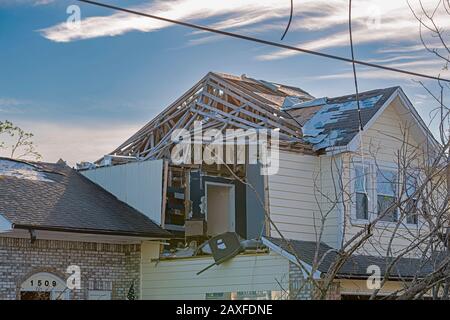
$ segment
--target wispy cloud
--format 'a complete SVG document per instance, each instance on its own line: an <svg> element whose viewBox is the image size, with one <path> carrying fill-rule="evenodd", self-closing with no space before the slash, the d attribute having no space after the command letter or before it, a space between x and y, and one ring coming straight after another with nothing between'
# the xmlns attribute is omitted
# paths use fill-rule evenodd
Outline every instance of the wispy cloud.
<svg viewBox="0 0 450 320"><path fill-rule="evenodd" d="M4 6L21 5L32 5L36 6L47 5L52 3L56 1L54 0L1 0L0 3L0 7Z"/></svg>
<svg viewBox="0 0 450 320"><path fill-rule="evenodd" d="M34 3L36 5L46 5L54 2L56 0L35 0Z"/></svg>
<svg viewBox="0 0 450 320"><path fill-rule="evenodd" d="M13 114L22 113L24 112L24 107L30 105L30 102L28 101L17 99L16 98L0 97L0 114L3 113Z"/></svg>
<svg viewBox="0 0 450 320"><path fill-rule="evenodd" d="M435 76L439 76L448 78L450 75L450 71L443 69L443 62L435 59L436 60L422 60L398 63L393 63L385 64L385 66L396 68L405 69L413 72L427 74ZM371 69L364 67L359 67L357 73L358 79L400 79L409 80L412 76L407 74L391 72L387 72L381 69ZM344 72L317 76L313 79L349 79L354 77L352 72Z"/></svg>
<svg viewBox="0 0 450 320"><path fill-rule="evenodd" d="M290 6L288 1L268 0L251 0L243 2L239 0L216 1L186 0L175 0L173 1L156 1L135 7L133 9L155 15L159 15L171 19L177 19L185 21L200 20L216 17L221 17L220 27L224 29L234 27L240 27L261 22L278 16L287 15ZM116 13L106 16L102 16L90 17L82 20L80 28L73 28L64 22L46 29L40 30L44 37L57 42L65 42L107 36L115 36L134 31L150 32L169 27L171 24L165 22L123 13Z"/></svg>
<svg viewBox="0 0 450 320"><path fill-rule="evenodd" d="M159 0L150 2L146 1L132 9L183 21L207 22L210 26L220 29L233 29L254 34L259 34L272 30L280 31L284 26L289 13L290 2L277 0L232 0L222 1L182 0L164 1ZM406 1L378 0L362 0L353 2L353 35L355 45L371 44L378 43L390 47L378 50L377 53L403 53L423 50L423 46L419 43L418 23L411 13ZM290 32L306 38L314 39L295 44L300 47L311 50L320 50L348 46L349 41L348 30L348 0L304 0L295 6L295 15ZM65 42L109 36L118 36L132 31L151 32L170 27L169 23L119 12L107 15L89 17L82 20L80 28L72 28L64 22L41 30L41 34L52 41ZM256 57L260 60L273 60L287 58L301 53L288 50L272 50ZM219 40L218 36L209 36L200 31L193 31L191 35L204 34L204 38L189 39L187 45L196 45ZM435 15L441 27L450 28L450 20L443 10L438 10ZM423 0L424 8L431 9L437 4L436 0ZM418 1L411 1L412 6L418 9Z"/></svg>

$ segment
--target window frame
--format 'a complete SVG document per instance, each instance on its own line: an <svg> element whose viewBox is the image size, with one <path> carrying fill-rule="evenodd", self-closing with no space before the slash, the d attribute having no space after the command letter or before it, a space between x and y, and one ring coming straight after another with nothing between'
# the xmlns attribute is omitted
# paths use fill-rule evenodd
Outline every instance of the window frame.
<svg viewBox="0 0 450 320"><path fill-rule="evenodd" d="M378 201L377 178L377 174L378 170L392 171L396 176L396 188L394 197L397 199L404 196L398 194L403 182L398 180L399 176L399 172L397 164L388 162L376 161L371 158L362 161L360 157L352 157L350 160L350 193L351 204L350 213L351 221L356 224L365 224L375 219L378 215ZM357 166L368 168L368 174L366 183L366 187L368 199L368 219L357 218L356 211L356 170ZM384 226L394 226L398 224L400 228L419 228L423 221L417 216L417 223L408 223L407 218L401 218L400 213L400 208L395 208L397 221L391 221L381 220L377 222L377 225ZM402 220L399 225L399 218Z"/></svg>
<svg viewBox="0 0 450 320"><path fill-rule="evenodd" d="M353 190L353 194L354 200L352 205L354 205L354 219L362 221L370 221L370 206L369 202L370 196L370 190L371 172L370 165L362 163L355 163L353 169L353 173L354 175L352 180ZM358 212L357 197L358 193L366 195L367 207L367 218L358 217ZM358 191L356 186L358 177L357 174L358 169L362 170L365 185L364 192Z"/></svg>
<svg viewBox="0 0 450 320"><path fill-rule="evenodd" d="M406 216L404 222L406 226L411 227L420 227L421 223L421 219L419 219L419 217L416 213L416 222L414 223L409 223L408 220L408 216ZM421 176L418 170L413 170L415 171L408 175L408 177L417 176L417 177ZM416 196L411 198L416 202L416 206L417 208L420 204L419 201L419 197ZM405 195L403 195L407 198L409 197L408 192L407 186L406 184L405 186ZM417 190L416 185L415 183L414 189L415 189L413 193ZM407 184L407 178L406 177L405 182ZM407 202L408 201L405 201L405 206ZM406 209L407 208L403 209L406 210Z"/></svg>
<svg viewBox="0 0 450 320"><path fill-rule="evenodd" d="M374 170L375 176L375 184L376 184L374 192L375 192L375 196L376 202L375 206L376 206L375 214L378 218L379 213L378 196L394 197L394 202L398 201L399 196L398 193L398 169L391 166L378 165ZM393 195L389 194L381 193L378 192L378 173L383 171L393 173L396 181L394 182L395 188L393 191ZM394 220L384 220L380 219L381 222L385 222L395 224L399 222L400 213L398 207L396 207L394 212L395 216Z"/></svg>
<svg viewBox="0 0 450 320"><path fill-rule="evenodd" d="M373 205L373 174L372 170L373 170L374 161L370 159L365 159L364 162L359 158L352 158L351 162L350 171L350 179L351 201L351 221L357 224L364 224L372 220L374 210ZM367 206L368 210L367 215L367 219L359 218L357 217L356 192L356 167L362 167L364 172L367 168L366 183Z"/></svg>

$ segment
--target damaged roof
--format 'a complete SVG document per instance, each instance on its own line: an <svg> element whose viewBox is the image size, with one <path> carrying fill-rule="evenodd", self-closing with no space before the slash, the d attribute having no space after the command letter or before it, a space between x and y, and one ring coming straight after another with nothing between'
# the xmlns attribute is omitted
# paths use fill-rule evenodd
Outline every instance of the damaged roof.
<svg viewBox="0 0 450 320"><path fill-rule="evenodd" d="M314 99L314 97L300 88L263 80L259 80L248 77L244 74L240 76L237 76L225 73L215 72L211 73L215 75L254 94L254 95L268 103L277 110L280 110L285 100L290 97L295 97L296 101L308 101Z"/></svg>
<svg viewBox="0 0 450 320"><path fill-rule="evenodd" d="M303 102L285 103L282 109L296 119L298 123L302 126L303 138L305 141L311 143L315 151L331 147L347 145L356 135L359 131L359 121L356 94L333 98L321 98ZM389 88L373 90L359 93L359 99L363 128L399 87L391 87Z"/></svg>
<svg viewBox="0 0 450 320"><path fill-rule="evenodd" d="M329 148L346 146L359 133L359 118L356 98L355 94L331 98L326 97L316 98L300 88L248 77L244 74L240 76L217 72L209 72L196 84L137 132L109 154L112 155L132 156L142 159L155 159L164 157L173 143L168 141L168 137L174 128L182 127L193 133L192 117L202 120L210 126L220 125L222 131L229 128L248 129L279 129L279 136L283 147L309 154L319 153ZM400 87L383 88L359 93L359 98L363 128L368 123L394 94L401 91Z"/></svg>
<svg viewBox="0 0 450 320"><path fill-rule="evenodd" d="M368 273L367 268L371 265L375 265L379 267L381 271L381 275L384 276L388 268L395 258L387 257L381 257L365 255L360 255L354 254L347 260L338 272L338 277L351 278L367 277ZM389 279L420 277L425 276L433 271L433 266L429 263L423 264L421 259L409 258L400 258L394 265L389 274ZM317 248L317 243L311 241L289 240L291 247L282 239L267 237L266 239L285 251L293 255L296 254L302 261L311 266L313 265L314 258ZM337 250L323 243L320 243L318 249L318 262L324 257L322 263L318 266L318 270L323 273L327 272L337 256Z"/></svg>
<svg viewBox="0 0 450 320"><path fill-rule="evenodd" d="M133 236L157 238L166 238L172 235L168 232L162 229L150 219L143 214L119 200L113 195L89 180L73 169L61 162L55 163L27 162L14 160L6 158L0 158L0 215L13 224L14 228L36 229L60 231Z"/></svg>

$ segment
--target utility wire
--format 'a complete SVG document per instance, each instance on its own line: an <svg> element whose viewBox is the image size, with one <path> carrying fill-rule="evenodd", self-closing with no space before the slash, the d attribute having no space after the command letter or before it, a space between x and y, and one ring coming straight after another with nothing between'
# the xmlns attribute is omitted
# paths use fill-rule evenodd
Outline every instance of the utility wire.
<svg viewBox="0 0 450 320"><path fill-rule="evenodd" d="M348 11L349 13L349 17L348 24L349 28L350 46L351 50L352 66L355 89L357 106L357 107L359 126L359 130L363 132L363 125L361 116L361 112L359 96L358 84L356 72L356 68L354 60L354 52L352 34L352 0L349 0L349 7Z"/></svg>
<svg viewBox="0 0 450 320"><path fill-rule="evenodd" d="M88 3L94 5L119 11L146 17L179 25L191 28L240 39L262 44L281 48L309 54L350 63L353 63L369 67L405 74L413 76L442 81L450 83L450 79L445 79L429 75L391 67L376 64L358 60L355 60L339 56L306 49L283 44L258 38L252 37L230 32L220 30L204 26L153 15L104 3L88 0L77 0L80 2Z"/></svg>
<svg viewBox="0 0 450 320"><path fill-rule="evenodd" d="M292 20L293 14L293 0L291 0L290 13L290 15L288 23L284 32L281 38L281 42L283 40L288 31Z"/></svg>
<svg viewBox="0 0 450 320"><path fill-rule="evenodd" d="M368 194L366 186L366 174L364 154L365 150L364 151L363 132L363 125L361 113L358 85L358 83L356 70L356 66L354 62L354 51L352 33L352 0L349 0L349 6L348 10L349 14L348 21L349 33L351 54L353 75L355 88L355 95L357 106L358 120L359 124L360 146L360 156L361 156L363 180L362 185L363 189L368 201L370 200L369 194Z"/></svg>

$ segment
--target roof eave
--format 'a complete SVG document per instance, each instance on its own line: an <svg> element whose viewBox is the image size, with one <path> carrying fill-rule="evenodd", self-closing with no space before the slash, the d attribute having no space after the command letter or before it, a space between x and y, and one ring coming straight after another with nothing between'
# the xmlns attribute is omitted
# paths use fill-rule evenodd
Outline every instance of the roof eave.
<svg viewBox="0 0 450 320"><path fill-rule="evenodd" d="M147 232L134 232L115 230L90 229L53 226L43 226L31 225L17 224L13 224L11 229L36 230L46 231L61 232L65 232L85 234L118 236L147 238L154 240L165 239L169 239L175 237L169 231L163 230L166 234L162 234Z"/></svg>
<svg viewBox="0 0 450 320"><path fill-rule="evenodd" d="M264 237L261 237L262 243L266 246L271 250L277 253L283 257L287 259L294 264L299 265L299 261L298 260L294 255L287 251L283 249L279 246L272 242L268 239ZM312 271L312 266L308 264L303 261L300 261L303 268L302 271L305 277L311 276L309 274L305 274L305 270L309 272L310 274ZM316 279L320 279L321 277L321 272L317 270L313 272L313 278Z"/></svg>

